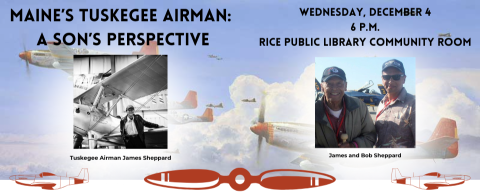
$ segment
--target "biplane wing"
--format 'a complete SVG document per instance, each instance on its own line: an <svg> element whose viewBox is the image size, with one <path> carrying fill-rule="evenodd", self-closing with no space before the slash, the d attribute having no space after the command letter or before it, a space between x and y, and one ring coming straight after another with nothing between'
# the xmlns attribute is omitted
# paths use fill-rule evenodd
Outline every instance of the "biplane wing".
<svg viewBox="0 0 480 194"><path fill-rule="evenodd" d="M168 88L168 84L167 75L168 71L167 64L167 56L146 55L140 58L128 66L119 71L78 96L79 97L74 98L74 102L81 104L90 106L99 104L101 105L120 96L134 100Z"/></svg>

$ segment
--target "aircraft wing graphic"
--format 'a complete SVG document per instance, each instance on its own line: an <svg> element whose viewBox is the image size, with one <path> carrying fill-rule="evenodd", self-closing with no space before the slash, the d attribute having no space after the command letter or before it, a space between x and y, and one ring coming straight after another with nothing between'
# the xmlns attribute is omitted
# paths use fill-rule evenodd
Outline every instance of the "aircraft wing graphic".
<svg viewBox="0 0 480 194"><path fill-rule="evenodd" d="M145 127L144 131L145 135L147 133L164 132L168 131L168 128L164 127L158 128L149 128ZM121 137L121 133L114 133L116 134L112 134L104 136L101 138L107 139L112 138Z"/></svg>
<svg viewBox="0 0 480 194"><path fill-rule="evenodd" d="M168 85L167 75L168 71L167 66L167 56L146 55L140 58L128 66L109 77L83 93L74 99L74 102L80 102L85 105L93 105L99 91L103 89L103 96L98 100L100 105L116 98L121 95L130 99L133 100L152 94L159 91L167 89Z"/></svg>
<svg viewBox="0 0 480 194"><path fill-rule="evenodd" d="M71 48L69 47L64 44L54 45L54 42L47 42L47 45L52 55L57 63L54 62L53 66L56 68L61 69L73 69L73 56L76 52Z"/></svg>

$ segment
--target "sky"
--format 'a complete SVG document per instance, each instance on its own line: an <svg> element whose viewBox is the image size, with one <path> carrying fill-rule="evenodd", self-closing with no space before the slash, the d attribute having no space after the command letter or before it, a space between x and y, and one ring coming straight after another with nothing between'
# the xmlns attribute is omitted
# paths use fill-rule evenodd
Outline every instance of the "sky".
<svg viewBox="0 0 480 194"><path fill-rule="evenodd" d="M416 82L407 81L409 92L415 93L419 104L417 117L419 133L429 135L441 117L455 118L461 135L478 139L479 111L478 65L480 46L475 42L479 37L480 25L479 20L480 2L447 0L439 1L394 0L388 1L375 0L363 1L348 0L308 1L267 0L263 1L246 0L242 1L175 1L157 2L129 1L1 1L0 2L0 23L2 30L0 51L3 55L1 62L0 80L3 84L0 88L0 142L5 144L0 150L3 156L0 161L0 173L9 174L14 168L25 173L43 170L78 172L77 167L87 164L95 166L98 172L104 172L99 178L129 178L124 175L107 173L113 170L122 170L123 163L112 165L100 162L72 164L68 156L84 154L99 155L104 153L71 151L72 112L71 103L73 90L67 74L61 70L47 69L30 65L31 77L27 76L25 64L17 55L24 50L48 49L46 46L35 46L42 32L47 40L53 40L53 33L73 33L100 32L105 38L107 32L209 32L209 46L159 46L159 53L169 55L169 100L181 101L190 89L198 92L199 108L186 112L193 115L202 115L206 104L223 102L225 109L214 109L215 123L172 127L169 141L172 148L182 148L181 154L172 162L159 167L158 163L146 163L134 178L140 178L154 167L158 169L203 167L228 172L234 167L241 166L259 171L271 168L299 168L289 163L301 153L290 152L270 146L269 157L264 161L271 165L256 166L257 137L249 131L250 122L257 117L259 104L243 104L238 101L244 98L261 98L262 90L269 90L266 120L309 123L313 117L309 102L313 102L313 77L317 77L316 57L343 57L364 57L380 65L382 57L413 60L415 68L405 68L416 73ZM231 15L231 22L82 22L74 10L75 21L71 22L10 22L10 10L45 8L112 8L157 8L158 18L162 17L167 8L226 9ZM263 47L258 45L260 37L366 37L436 37L440 33L451 33L453 37L472 38L472 47L375 47L371 46L357 47ZM413 7L430 8L432 15L419 17L319 17L301 16L299 7L363 7L366 14L369 7ZM129 54L142 46L108 46L103 38L101 45L71 46L121 54ZM380 32L351 32L350 25L361 23L377 23ZM479 155L471 149L465 149L453 164L474 165L467 162L469 157L479 159ZM378 67L360 68L366 78L359 78L358 83L363 84L371 77L378 77ZM209 54L219 55L223 60L208 59ZM361 178L361 171L355 171L351 178ZM147 151L131 152L125 154L153 154ZM479 174L480 170L473 165L471 172ZM347 73L353 79L357 79L357 73ZM41 153L42 147L52 151ZM421 168L427 165L417 165Z"/></svg>

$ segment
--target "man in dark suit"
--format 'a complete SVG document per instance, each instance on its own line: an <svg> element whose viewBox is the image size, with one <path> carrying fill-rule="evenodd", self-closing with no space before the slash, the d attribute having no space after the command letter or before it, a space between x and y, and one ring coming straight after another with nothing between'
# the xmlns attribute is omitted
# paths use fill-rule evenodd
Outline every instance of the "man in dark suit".
<svg viewBox="0 0 480 194"><path fill-rule="evenodd" d="M120 125L120 129L121 135L125 143L126 148L146 148L145 141L144 126L151 128L161 128L158 124L151 123L147 121L143 120L143 118L139 115L134 114L134 106L130 105L126 107L127 115L121 120Z"/></svg>

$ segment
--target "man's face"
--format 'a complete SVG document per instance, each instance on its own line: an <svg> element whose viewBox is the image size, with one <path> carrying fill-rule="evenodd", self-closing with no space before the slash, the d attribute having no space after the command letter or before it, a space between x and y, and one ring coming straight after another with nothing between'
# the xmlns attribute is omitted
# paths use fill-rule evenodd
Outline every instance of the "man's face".
<svg viewBox="0 0 480 194"><path fill-rule="evenodd" d="M388 94L389 93L398 94L402 89L405 82L406 76L401 76L399 80L395 80L394 77L389 78L391 79L385 80L384 76L386 75L391 76L399 75L403 75L403 73L396 68L392 67L391 67L389 68L388 68L382 72L382 82L386 89Z"/></svg>
<svg viewBox="0 0 480 194"><path fill-rule="evenodd" d="M132 119L134 114L134 109L133 108L129 108L128 110L127 108L127 114L130 119Z"/></svg>
<svg viewBox="0 0 480 194"><path fill-rule="evenodd" d="M341 101L345 92L347 87L347 83L340 78L338 77L334 77L327 80L327 81L322 83L322 89L327 100L327 101L331 101L336 102Z"/></svg>

